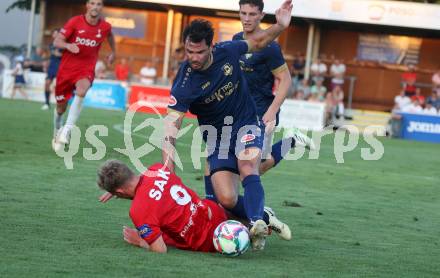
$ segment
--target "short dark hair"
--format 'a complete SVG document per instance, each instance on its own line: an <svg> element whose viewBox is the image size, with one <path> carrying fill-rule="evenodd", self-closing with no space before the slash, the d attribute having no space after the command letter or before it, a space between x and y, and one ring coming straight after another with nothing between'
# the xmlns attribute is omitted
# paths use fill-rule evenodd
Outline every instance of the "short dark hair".
<svg viewBox="0 0 440 278"><path fill-rule="evenodd" d="M98 176L97 185L102 189L113 194L117 191L116 190L124 186L135 174L127 165L120 161L116 160L108 160L100 167L97 174Z"/></svg>
<svg viewBox="0 0 440 278"><path fill-rule="evenodd" d="M198 43L203 41L204 39L208 46L211 46L213 40L214 34L214 30L212 26L211 22L208 21L203 19L196 19L192 21L191 21L189 25L184 29L183 36L184 42L186 42L187 38L192 42Z"/></svg>
<svg viewBox="0 0 440 278"><path fill-rule="evenodd" d="M239 2L239 6L241 6L247 4L251 5L252 6L257 6L261 13L264 9L264 2L261 0L240 0Z"/></svg>

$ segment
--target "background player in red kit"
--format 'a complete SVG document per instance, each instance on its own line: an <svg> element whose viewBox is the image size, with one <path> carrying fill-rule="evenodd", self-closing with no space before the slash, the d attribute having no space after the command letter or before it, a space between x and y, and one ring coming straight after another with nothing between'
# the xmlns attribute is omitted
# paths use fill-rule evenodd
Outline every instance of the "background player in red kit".
<svg viewBox="0 0 440 278"><path fill-rule="evenodd" d="M217 203L206 199L201 200L196 193L182 183L181 179L159 163L152 166L144 174L137 176L122 162L115 160L109 160L102 165L98 172L98 183L99 187L121 198L132 199L130 211L130 216L137 230L125 227L123 231L125 240L131 244L146 248L155 252L167 252L167 245L187 250L211 252L215 251L212 238L215 229L219 224L227 219L225 212Z"/></svg>
<svg viewBox="0 0 440 278"><path fill-rule="evenodd" d="M115 57L115 44L113 35L111 29L111 25L101 18L101 14L103 7L103 0L87 0L86 6L87 10L85 15L81 15L73 17L67 22L54 41L54 46L58 48L65 49L63 53L61 62L57 76L57 82L55 92L57 107L54 113L54 140L51 142L55 150L68 143L71 129L79 117L81 110L83 100L94 79L94 71L98 56L99 50L103 42L107 39L113 52L107 57L108 63L112 63ZM75 98L71 105L67 118L65 126L61 129L62 123L62 116L66 110L68 101L72 96L75 89Z"/></svg>

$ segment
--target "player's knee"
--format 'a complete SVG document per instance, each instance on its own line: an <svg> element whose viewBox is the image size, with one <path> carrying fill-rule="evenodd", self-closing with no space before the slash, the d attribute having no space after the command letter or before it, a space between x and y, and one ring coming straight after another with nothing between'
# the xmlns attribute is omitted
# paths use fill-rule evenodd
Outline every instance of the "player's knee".
<svg viewBox="0 0 440 278"><path fill-rule="evenodd" d="M58 114L64 114L66 110L66 106L63 105L59 106L61 105L57 105L56 109Z"/></svg>
<svg viewBox="0 0 440 278"><path fill-rule="evenodd" d="M221 192L223 193L217 194L216 192L216 196L218 201L224 208L231 209L236 206L237 200L237 196L236 194Z"/></svg>
<svg viewBox="0 0 440 278"><path fill-rule="evenodd" d="M240 175L242 179L250 175L257 175L259 174L259 170L257 165L258 164L251 161L240 162L239 169Z"/></svg>

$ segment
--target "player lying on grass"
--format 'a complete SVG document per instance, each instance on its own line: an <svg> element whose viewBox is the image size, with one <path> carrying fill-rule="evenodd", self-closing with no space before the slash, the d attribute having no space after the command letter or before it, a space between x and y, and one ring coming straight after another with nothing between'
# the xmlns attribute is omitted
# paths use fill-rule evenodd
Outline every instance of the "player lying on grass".
<svg viewBox="0 0 440 278"><path fill-rule="evenodd" d="M98 187L120 198L131 199L132 203L129 214L136 229L125 227L123 229L124 240L133 245L145 248L151 251L163 253L167 251L167 245L186 250L210 252L214 252L215 250L212 240L214 230L220 223L228 219L224 209L212 200L202 199L193 191L182 183L180 178L159 163L152 165L143 175L137 175L125 164L116 160L107 160L98 171ZM103 202L109 200L101 198Z"/></svg>

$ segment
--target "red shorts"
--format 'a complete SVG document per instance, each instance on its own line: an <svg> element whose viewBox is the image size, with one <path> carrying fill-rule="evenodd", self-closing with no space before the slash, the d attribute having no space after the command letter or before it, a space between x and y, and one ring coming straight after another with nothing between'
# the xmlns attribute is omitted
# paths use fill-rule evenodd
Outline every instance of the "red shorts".
<svg viewBox="0 0 440 278"><path fill-rule="evenodd" d="M68 101L72 97L73 93L76 88L76 84L79 80L84 79L88 79L92 84L94 79L94 72L87 72L71 74L66 72L59 71L56 79L55 96L57 103L63 103Z"/></svg>
<svg viewBox="0 0 440 278"><path fill-rule="evenodd" d="M218 204L212 201L207 199L203 199L202 202L210 208L212 214L211 216L209 228L208 227L209 231L207 234L208 235L204 243L197 251L210 252L216 252L216 250L213 243L213 237L214 231L220 223L224 222L228 219L226 214L223 208Z"/></svg>

